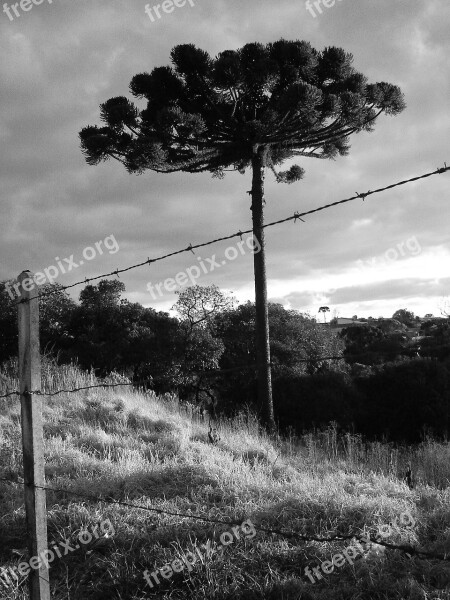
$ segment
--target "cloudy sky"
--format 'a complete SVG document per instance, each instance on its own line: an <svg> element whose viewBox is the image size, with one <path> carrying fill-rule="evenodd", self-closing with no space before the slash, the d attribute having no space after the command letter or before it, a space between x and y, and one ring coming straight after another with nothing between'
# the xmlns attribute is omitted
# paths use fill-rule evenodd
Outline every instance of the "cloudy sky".
<svg viewBox="0 0 450 600"><path fill-rule="evenodd" d="M43 0L39 6L23 1L26 12L19 5L0 13L0 166L1 211L0 230L0 280L11 279L24 269L41 271L60 262L72 271L58 273L56 281L65 285L251 226L249 174L229 173L221 182L207 174L129 175L118 162L104 163L96 167L87 166L79 148L78 131L85 125L99 123L99 104L112 96L127 95L132 75L169 63L170 48L179 43L194 43L213 55L255 41L266 43L280 38L308 40L318 50L335 44L354 54L354 66L372 81L387 81L401 86L408 107L399 117L380 117L373 133L361 133L352 139L351 155L327 162L304 158L302 165L306 170L305 179L291 186L277 184L269 174L266 187L266 221L270 221L436 169L450 160L449 137L450 115L449 55L450 3L446 0L340 0L312 16L302 0L195 0L154 21L144 12L145 0ZM449 250L450 172L313 215L304 222L291 222L266 230L270 299L315 315L323 303L342 316L390 316L396 309L406 307L420 315L438 312L443 298L450 296ZM122 275L130 300L167 311L177 299L173 292L146 289L203 262L205 269L197 283L231 289L240 300L254 299L252 253L246 244L236 251L238 240L209 246L195 255L188 253ZM104 241L101 254L94 244Z"/></svg>

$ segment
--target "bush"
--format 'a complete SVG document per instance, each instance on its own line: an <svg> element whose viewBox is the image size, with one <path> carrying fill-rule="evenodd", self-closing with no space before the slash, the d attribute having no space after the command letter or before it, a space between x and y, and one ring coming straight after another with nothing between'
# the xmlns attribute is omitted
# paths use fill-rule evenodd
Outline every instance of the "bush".
<svg viewBox="0 0 450 600"><path fill-rule="evenodd" d="M291 427L300 432L305 429L325 425L332 421L336 421L342 428L350 428L353 422L358 401L357 394L348 376L341 373L331 371L308 376L290 376L282 377L274 381L274 406L276 419L283 431Z"/></svg>
<svg viewBox="0 0 450 600"><path fill-rule="evenodd" d="M365 399L364 404L357 418L358 430L370 436L379 436L385 432L393 440L411 442L419 442L427 430L439 437L447 436L449 428L450 390L450 373L448 367L442 363L428 359L415 359L401 363L389 364L377 369L373 375L355 380L356 386Z"/></svg>

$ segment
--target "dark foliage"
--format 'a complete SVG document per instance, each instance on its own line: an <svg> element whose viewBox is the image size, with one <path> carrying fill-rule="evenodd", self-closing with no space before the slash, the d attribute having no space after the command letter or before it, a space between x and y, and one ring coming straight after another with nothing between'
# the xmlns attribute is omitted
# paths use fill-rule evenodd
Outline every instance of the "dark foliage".
<svg viewBox="0 0 450 600"><path fill-rule="evenodd" d="M312 374L329 370L347 370L343 361L319 360L322 356L342 356L343 343L332 334L309 318L293 310L287 310L280 304L269 304L269 321L271 333L271 341L272 377L274 381L280 378L295 378L302 374ZM235 368L241 365L256 364L256 351L253 332L255 327L255 305L249 302L216 318L217 333L223 341L225 349L220 362L221 369ZM223 407L232 412L238 410L244 405L256 406L256 376L254 370L243 369L225 375L219 379L217 383Z"/></svg>
<svg viewBox="0 0 450 600"><path fill-rule="evenodd" d="M377 326L365 325L352 325L344 328L338 336L345 342L344 356L346 356L348 363L352 364L356 363L368 365L374 365L381 364L392 361L402 356L410 356L417 353L411 353L409 349L408 338L404 331L407 328L398 322L398 328L395 322L390 322L386 320L377 324Z"/></svg>
<svg viewBox="0 0 450 600"><path fill-rule="evenodd" d="M339 424L342 428L351 429L354 423L360 401L356 390L352 385L350 378L345 374L337 372L324 372L309 376L284 376L274 380L274 404L279 425L285 431L291 428L299 433L307 429L324 426L333 421Z"/></svg>
<svg viewBox="0 0 450 600"><path fill-rule="evenodd" d="M69 338L69 324L76 305L69 297L60 284L46 284L40 288L40 294L52 291L52 295L44 296L40 301L40 340L41 352L51 352L55 354L66 349ZM5 283L0 281L0 362L7 361L10 357L17 356L18 350L18 334L17 325L18 313L17 302L18 298L14 293L12 298Z"/></svg>
<svg viewBox="0 0 450 600"><path fill-rule="evenodd" d="M251 302L237 307L216 288L205 288L205 298L199 285L181 298L181 320L120 298L125 286L117 281L102 281L97 286L89 285L80 293L80 302L75 304L58 285L44 286L41 290L55 292L41 299L41 350L56 355L61 362L73 360L85 368L94 368L100 376L114 370L124 372L137 380L148 379L148 387L159 393L176 392L180 397L208 406L214 416L221 412L231 415L249 406L256 410L256 369L238 368L254 364L256 359L254 335L256 307ZM329 329L319 325L310 318L276 304L269 304L275 413L280 427L286 431L291 428L299 432L312 427L321 427L334 420L341 428L357 430L370 438L386 438L397 441L418 442L427 431L437 437L444 437L450 433L450 361L445 350L450 338L448 320L431 321L422 327L427 337L421 343L434 358L410 359L403 357L395 362L368 367L364 375L350 375L345 361L317 360L321 357L342 355L343 343ZM403 347L402 329L396 334L390 323L378 328L363 326L347 328L343 337L347 343L346 351L364 350L389 357ZM0 361L17 354L17 306L2 284L0 288ZM213 371L218 369L228 370L220 375L197 375L198 370ZM400 336L396 347L389 348L395 336Z"/></svg>
<svg viewBox="0 0 450 600"><path fill-rule="evenodd" d="M412 442L420 441L426 431L431 431L436 437L443 437L450 433L449 415L450 411L450 378L449 365L430 359L417 359L397 364L389 364L377 369L373 375L355 380L356 387L364 398L363 409L356 422L357 430L370 436L379 436L382 432L391 439Z"/></svg>
<svg viewBox="0 0 450 600"><path fill-rule="evenodd" d="M399 87L384 82L369 84L365 76L354 69L352 55L340 48L329 47L320 52L304 41L281 40L270 44L250 43L237 50L225 50L215 58L191 44L177 45L171 52L172 65L154 68L152 72L136 74L131 80L130 91L135 97L145 99L148 105L141 111L124 96L109 99L100 106L100 116L104 126L87 126L80 132L81 146L88 163L93 165L112 158L122 163L130 173L141 173L148 169L161 172L187 171L194 172L209 171L221 176L224 169L236 169L242 172L250 165L255 146L265 147L266 166L273 169L288 159L300 156L331 158L349 153L348 137L353 133L372 130L379 114L397 115L406 107ZM302 178L304 170L295 164L287 170L276 173L277 181L291 183Z"/></svg>

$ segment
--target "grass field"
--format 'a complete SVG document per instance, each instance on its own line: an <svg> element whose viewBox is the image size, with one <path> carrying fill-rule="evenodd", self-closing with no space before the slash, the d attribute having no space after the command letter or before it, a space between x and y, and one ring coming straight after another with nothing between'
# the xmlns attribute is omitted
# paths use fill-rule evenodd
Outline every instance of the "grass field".
<svg viewBox="0 0 450 600"><path fill-rule="evenodd" d="M336 533L374 534L381 525L393 524L388 542L413 545L427 551L450 555L450 445L427 440L415 448L396 447L386 443L367 443L356 435L337 436L335 427L273 442L260 432L255 418L247 414L218 426L221 439L217 444L208 443L208 424L197 419L175 399L120 388L63 394L44 400L46 478L48 486L178 512L240 522L249 519L256 527L275 528L323 537ZM49 547L67 541L74 547L78 533L109 519L115 534L102 537L53 562L50 569L52 597L58 600L136 600L145 598L278 600L339 599L450 599L450 562L420 559L370 543L358 557L313 584L305 575L304 567L314 568L348 546L349 542L303 542L258 532L253 538L242 536L219 552L219 536L232 527L79 498L63 492L47 492ZM26 558L26 531L21 484L0 483L0 567L15 567ZM21 471L20 403L17 397L0 401L0 476L16 480ZM209 541L211 546L189 571L185 569L151 588L144 579L143 571L157 569ZM46 361L42 378L47 390L93 384L96 378L73 367L58 368ZM11 600L29 598L25 581L0 585L0 598ZM17 388L14 364L2 366L0 393ZM410 462L416 480L414 489L409 489L401 477ZM400 514L409 511L415 522L413 529L398 524Z"/></svg>

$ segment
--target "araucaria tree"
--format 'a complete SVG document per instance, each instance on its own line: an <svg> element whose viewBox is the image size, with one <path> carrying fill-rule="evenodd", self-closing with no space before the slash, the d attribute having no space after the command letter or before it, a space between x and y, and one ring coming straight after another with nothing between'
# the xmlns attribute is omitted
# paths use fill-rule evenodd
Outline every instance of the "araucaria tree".
<svg viewBox="0 0 450 600"><path fill-rule="evenodd" d="M304 168L292 163L283 172L278 169L286 161L300 157L331 159L349 152L349 135L362 131L371 131L380 113L396 115L406 106L399 87L386 83L368 84L366 77L354 69L352 55L332 46L319 53L306 41L287 41L283 39L269 44L250 43L237 50L226 50L214 58L191 44L175 46L171 53L172 66L156 67L152 72L134 75L130 85L131 94L148 102L142 111L125 97L113 97L101 105L101 118L105 127L89 126L80 131L81 145L88 164L95 165L112 157L122 163L130 173L140 174L148 170L164 173L182 171L192 173L208 171L221 178L226 170L252 171L252 208L253 232L261 248L254 256L256 303L256 324L259 398L266 424L273 425L266 273L263 219L265 171L270 168L278 182L292 183L303 178Z"/></svg>

